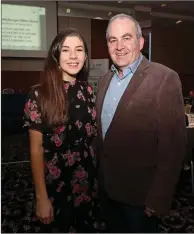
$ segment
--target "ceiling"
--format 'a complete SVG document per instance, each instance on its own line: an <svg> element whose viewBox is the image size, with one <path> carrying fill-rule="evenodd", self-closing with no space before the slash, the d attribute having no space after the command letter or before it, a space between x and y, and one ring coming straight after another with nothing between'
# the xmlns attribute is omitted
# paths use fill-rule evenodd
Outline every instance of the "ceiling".
<svg viewBox="0 0 194 234"><path fill-rule="evenodd" d="M63 14L68 15L74 17L86 17L91 18L108 20L110 18L114 15L119 13L123 13L132 14L139 22L154 21L158 24L164 25L175 25L178 20L182 21L180 25L190 24L194 25L194 1L156 1L158 0L152 1L124 1L120 0L120 3L118 3L119 0L116 1L59 1L59 8L61 8ZM72 11L69 13L65 12L69 7Z"/></svg>
<svg viewBox="0 0 194 234"><path fill-rule="evenodd" d="M137 5L149 7L153 10L151 11L159 11L168 13L181 14L185 15L189 15L193 16L194 14L194 2L192 1L160 1L154 0L156 1L123 1L120 3L117 2L119 1L72 1L75 3L81 3L97 5L112 6L120 8L132 8ZM162 4L164 4L166 5L162 7Z"/></svg>

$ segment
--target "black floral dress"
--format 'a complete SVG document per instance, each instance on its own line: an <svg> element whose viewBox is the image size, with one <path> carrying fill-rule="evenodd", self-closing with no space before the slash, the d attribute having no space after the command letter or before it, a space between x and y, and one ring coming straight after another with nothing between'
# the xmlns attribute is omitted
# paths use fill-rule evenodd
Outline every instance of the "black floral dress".
<svg viewBox="0 0 194 234"><path fill-rule="evenodd" d="M42 120L37 101L39 93L35 88L30 94L25 106L25 126L42 132L43 136L43 142L45 162L45 177L47 188L47 193L53 204L54 210L54 221L51 226L57 228L59 232L97 232L104 229L104 223L101 219L101 211L99 203L98 191L97 168L96 158L91 143L96 134L96 110L95 110L92 90L88 83L76 80L69 82L64 81L64 89L67 93L69 101L68 122L63 126L56 129L49 129L47 125ZM48 228L50 225L43 225Z"/></svg>

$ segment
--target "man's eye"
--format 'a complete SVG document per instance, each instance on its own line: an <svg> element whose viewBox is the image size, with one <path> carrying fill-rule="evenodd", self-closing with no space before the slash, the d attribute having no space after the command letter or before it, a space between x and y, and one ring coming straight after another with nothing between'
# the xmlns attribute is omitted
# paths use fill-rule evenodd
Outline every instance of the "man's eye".
<svg viewBox="0 0 194 234"><path fill-rule="evenodd" d="M124 40L130 40L130 37L124 37Z"/></svg>
<svg viewBox="0 0 194 234"><path fill-rule="evenodd" d="M115 40L110 40L110 43L115 43L117 41Z"/></svg>

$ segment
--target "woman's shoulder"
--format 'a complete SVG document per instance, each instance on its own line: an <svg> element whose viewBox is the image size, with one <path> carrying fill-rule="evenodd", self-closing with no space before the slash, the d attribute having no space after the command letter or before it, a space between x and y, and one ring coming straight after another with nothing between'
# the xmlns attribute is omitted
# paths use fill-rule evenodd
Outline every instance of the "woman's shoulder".
<svg viewBox="0 0 194 234"><path fill-rule="evenodd" d="M80 81L80 85L82 85L87 91L90 95L91 95L93 91L92 92L93 89L89 82L87 81Z"/></svg>
<svg viewBox="0 0 194 234"><path fill-rule="evenodd" d="M85 87L84 88L92 87L89 82L90 81L79 81L80 86L81 85Z"/></svg>

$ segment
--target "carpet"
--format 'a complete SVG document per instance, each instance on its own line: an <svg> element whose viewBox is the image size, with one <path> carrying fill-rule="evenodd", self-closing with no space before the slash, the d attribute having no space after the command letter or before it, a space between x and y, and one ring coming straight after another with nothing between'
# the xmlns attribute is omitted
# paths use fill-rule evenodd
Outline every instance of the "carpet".
<svg viewBox="0 0 194 234"><path fill-rule="evenodd" d="M3 138L2 145L2 159L1 182L2 186L1 205L2 212L1 215L1 233L19 233L23 232L28 233L37 232L41 231L39 227L34 227L31 222L31 219L33 211L34 189L31 172L30 163L22 161L29 161L29 156L28 141L25 134L20 134L13 136L7 136ZM164 233L194 233L194 197L190 193L190 175L189 170L182 172L172 204L170 214L167 216L160 217L160 230Z"/></svg>

